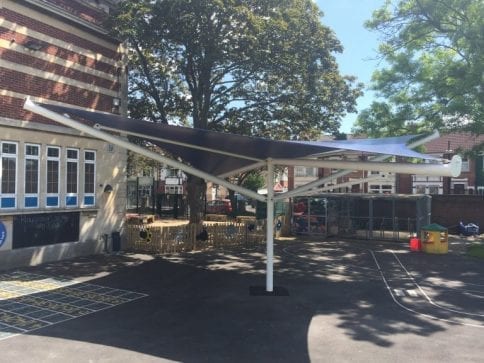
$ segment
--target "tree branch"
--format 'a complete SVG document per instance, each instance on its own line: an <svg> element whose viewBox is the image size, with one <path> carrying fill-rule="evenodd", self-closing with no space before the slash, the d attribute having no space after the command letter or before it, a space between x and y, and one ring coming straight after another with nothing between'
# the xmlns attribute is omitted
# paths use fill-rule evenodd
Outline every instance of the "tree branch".
<svg viewBox="0 0 484 363"><path fill-rule="evenodd" d="M167 124L168 122L164 108L164 101L162 101L157 90L157 88L149 70L148 61L139 47L139 44L133 39L131 39L132 44L139 58L141 67L146 78L149 84L149 88L147 91L154 100L161 117L161 122Z"/></svg>

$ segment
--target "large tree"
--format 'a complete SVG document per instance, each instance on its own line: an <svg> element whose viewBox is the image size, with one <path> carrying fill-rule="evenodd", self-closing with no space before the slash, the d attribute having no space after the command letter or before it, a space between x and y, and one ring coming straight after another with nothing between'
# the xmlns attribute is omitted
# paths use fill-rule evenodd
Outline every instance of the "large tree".
<svg viewBox="0 0 484 363"><path fill-rule="evenodd" d="M338 130L341 118L348 112L354 112L355 100L361 92L353 77L345 77L340 74L333 54L342 51L342 47L332 31L321 23L321 14L312 0L130 0L121 2L110 23L114 34L126 40L129 48L129 105L131 116L150 119L154 122L177 123L200 128L281 139L302 139L315 138L323 132L332 133ZM189 181L189 200L193 221L197 220L205 184L192 176Z"/></svg>
<svg viewBox="0 0 484 363"><path fill-rule="evenodd" d="M480 0L407 0L393 1L387 0L383 7L374 12L372 19L365 23L369 29L377 31L383 37L379 52L385 68L374 72L371 87L382 99L375 102L358 116L354 131L364 133L376 137L387 135L394 135L437 128L452 130L465 130L483 134L484 72L484 2Z"/></svg>

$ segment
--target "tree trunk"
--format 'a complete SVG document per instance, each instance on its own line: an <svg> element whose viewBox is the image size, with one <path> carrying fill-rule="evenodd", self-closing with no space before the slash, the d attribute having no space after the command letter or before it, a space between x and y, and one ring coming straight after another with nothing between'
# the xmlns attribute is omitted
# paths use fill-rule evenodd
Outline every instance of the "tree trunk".
<svg viewBox="0 0 484 363"><path fill-rule="evenodd" d="M205 208L206 192L206 184L204 180L198 177L192 175L188 175L187 182L187 196L190 213L190 217L189 222L197 224L201 223L203 216Z"/></svg>

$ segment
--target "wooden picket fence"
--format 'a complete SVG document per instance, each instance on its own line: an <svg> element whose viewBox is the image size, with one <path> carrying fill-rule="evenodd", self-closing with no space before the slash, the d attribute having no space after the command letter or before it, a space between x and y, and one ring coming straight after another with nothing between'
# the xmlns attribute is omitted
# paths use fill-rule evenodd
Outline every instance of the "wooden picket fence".
<svg viewBox="0 0 484 363"><path fill-rule="evenodd" d="M266 238L265 230L265 221L247 221L243 223L204 223L202 227L206 229L208 236L207 240L201 240L197 237L203 229L198 224L191 224L176 226L153 226L142 224L130 224L126 225L127 250L157 254L170 253L237 246L249 247L264 243Z"/></svg>

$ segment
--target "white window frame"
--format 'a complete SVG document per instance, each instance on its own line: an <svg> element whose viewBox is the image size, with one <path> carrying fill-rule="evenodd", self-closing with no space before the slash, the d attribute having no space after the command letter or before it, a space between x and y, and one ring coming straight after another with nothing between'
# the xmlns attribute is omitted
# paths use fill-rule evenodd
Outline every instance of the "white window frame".
<svg viewBox="0 0 484 363"><path fill-rule="evenodd" d="M60 170L61 162L61 148L57 146L52 146L48 145L45 152L46 158L46 195L45 202L46 208L56 208L60 207L60 198L61 176L61 168ZM55 193L49 192L49 185L48 181L49 175L49 166L48 168L49 161L57 162L57 192ZM49 156L49 150L54 149L58 151L58 156ZM49 203L48 200L56 197L57 203L54 205Z"/></svg>
<svg viewBox="0 0 484 363"><path fill-rule="evenodd" d="M95 150L91 150L87 149L85 150L84 151L84 175L83 192L84 192L82 205L85 207L91 207L96 205L96 182L97 166L96 168L97 155ZM94 165L93 178L93 191L91 192L86 192L86 165ZM87 159L85 155L89 153L93 153L95 159L91 160ZM86 203L86 198L92 198L92 203Z"/></svg>
<svg viewBox="0 0 484 363"><path fill-rule="evenodd" d="M64 200L66 208L73 208L78 207L79 203L79 153L81 151L77 148L66 148L65 157L65 196ZM69 174L68 167L70 163L76 163L76 192L68 192L68 182ZM75 151L77 156L76 158L69 158L69 151ZM75 203L71 203L70 200L75 197Z"/></svg>
<svg viewBox="0 0 484 363"><path fill-rule="evenodd" d="M376 194L380 194L381 186L382 185L376 184L369 184L368 187L368 192L371 193Z"/></svg>
<svg viewBox="0 0 484 363"><path fill-rule="evenodd" d="M15 209L17 206L17 195L19 178L18 177L18 160L19 146L18 142L6 141L2 141L0 144L0 209ZM2 193L2 182L3 166L4 158L14 158L15 162L15 189L14 193ZM7 153L3 153L3 145L6 144L15 145L15 154ZM13 198L13 206L3 206L5 199L10 199Z"/></svg>
<svg viewBox="0 0 484 363"><path fill-rule="evenodd" d="M393 184L385 183L381 183L375 182L377 183L368 184L368 191L369 193L378 194L391 194L395 192L395 188Z"/></svg>
<svg viewBox="0 0 484 363"><path fill-rule="evenodd" d="M297 177L303 177L301 178L308 177L317 177L317 168L313 167L297 166L295 166L294 169L294 176Z"/></svg>
<svg viewBox="0 0 484 363"><path fill-rule="evenodd" d="M40 159L41 147L39 144L25 143L24 146L24 203L24 207L27 209L35 208L39 208L39 201L40 179ZM32 160L37 161L37 179L36 192L27 192L27 160ZM31 147L37 148L37 155L31 155L27 154L27 148ZM35 205L28 205L27 198L35 198Z"/></svg>

